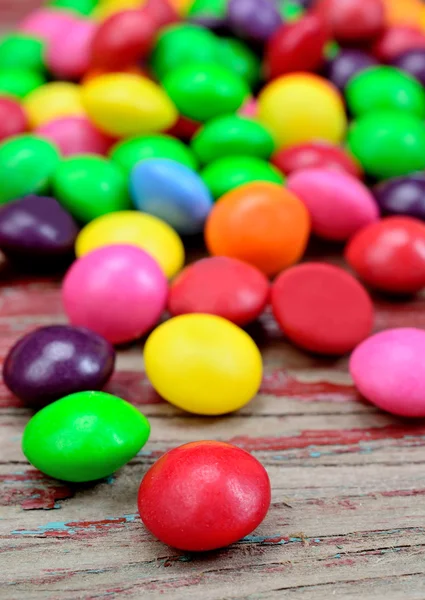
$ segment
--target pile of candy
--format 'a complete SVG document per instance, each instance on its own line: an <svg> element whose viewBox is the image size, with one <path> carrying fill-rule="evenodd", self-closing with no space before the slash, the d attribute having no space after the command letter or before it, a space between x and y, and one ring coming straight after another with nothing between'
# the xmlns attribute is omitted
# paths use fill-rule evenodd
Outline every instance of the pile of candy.
<svg viewBox="0 0 425 600"><path fill-rule="evenodd" d="M263 373L260 350L242 327L259 318L268 305L285 337L303 350L326 355L352 354L349 370L359 391L370 401L395 415L425 417L425 378L420 362L425 349L425 331L398 328L371 336L375 312L366 286L388 294L413 294L425 288L425 5L418 0L54 0L30 15L0 42L0 249L13 266L38 271L68 267L61 292L70 325L44 327L25 336L9 351L2 370L6 386L27 404L41 410L27 423L22 446L29 461L47 475L73 482L91 481L110 475L137 454L149 438L150 424L131 404L100 391L114 372L115 345L132 342L149 333L144 349L145 372L154 389L169 403L196 415L221 415L240 409L257 395ZM254 457L229 444L205 440L171 450L148 471L139 489L139 511L145 526L165 543L187 550L208 550L234 542L251 532L263 520L270 503L270 485L266 471ZM311 236L345 245L345 259L353 272L318 261L300 264ZM185 267L185 242L203 233L209 256Z"/></svg>

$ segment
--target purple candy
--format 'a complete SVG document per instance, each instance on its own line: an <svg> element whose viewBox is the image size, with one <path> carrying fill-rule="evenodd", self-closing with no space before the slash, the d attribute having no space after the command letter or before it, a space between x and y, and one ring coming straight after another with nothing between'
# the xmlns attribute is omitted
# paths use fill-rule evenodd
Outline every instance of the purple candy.
<svg viewBox="0 0 425 600"><path fill-rule="evenodd" d="M375 186L372 190L377 202L381 209L385 214L396 215L403 215L417 218L425 221L425 175L421 174L415 174L409 176L390 179Z"/></svg>
<svg viewBox="0 0 425 600"><path fill-rule="evenodd" d="M78 233L78 228L72 217L68 214L54 198L30 195L9 203L0 208L0 248L9 259L28 259L28 262L46 263L72 255L76 237Z"/></svg>
<svg viewBox="0 0 425 600"><path fill-rule="evenodd" d="M425 86L425 49L423 48L410 50L396 57L391 64L415 77L421 84Z"/></svg>
<svg viewBox="0 0 425 600"><path fill-rule="evenodd" d="M343 91L351 78L358 73L370 67L378 65L378 61L364 51L353 49L342 49L334 58L327 61L325 68L325 75L339 90Z"/></svg>
<svg viewBox="0 0 425 600"><path fill-rule="evenodd" d="M242 38L258 42L265 42L279 28L282 23L282 18L275 4L270 0L229 0L227 11L227 21L230 28L236 35Z"/></svg>
<svg viewBox="0 0 425 600"><path fill-rule="evenodd" d="M106 384L113 372L115 360L115 351L109 342L99 335L85 328L61 325L42 327L30 333L19 340L8 353L3 366L3 378L7 387L22 400L32 406L41 407L69 394L82 391L99 390Z"/></svg>

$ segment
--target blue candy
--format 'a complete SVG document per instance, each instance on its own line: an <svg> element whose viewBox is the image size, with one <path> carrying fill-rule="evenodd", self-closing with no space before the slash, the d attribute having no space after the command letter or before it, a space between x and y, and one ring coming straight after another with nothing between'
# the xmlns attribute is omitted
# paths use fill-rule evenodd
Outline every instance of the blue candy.
<svg viewBox="0 0 425 600"><path fill-rule="evenodd" d="M152 158L142 161L133 168L130 179L130 192L136 207L140 210L158 217L165 221L181 234L193 234L202 232L205 220L213 206L213 200L210 192L199 175L187 167L172 160Z"/></svg>

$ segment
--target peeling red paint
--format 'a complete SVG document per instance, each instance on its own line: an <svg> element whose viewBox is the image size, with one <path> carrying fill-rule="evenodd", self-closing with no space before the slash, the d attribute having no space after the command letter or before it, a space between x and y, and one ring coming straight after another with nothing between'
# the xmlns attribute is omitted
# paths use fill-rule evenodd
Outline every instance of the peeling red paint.
<svg viewBox="0 0 425 600"><path fill-rule="evenodd" d="M227 441L250 451L273 451L306 448L312 446L320 446L349 445L361 442L368 442L389 439L401 439L407 436L425 436L425 426L390 425L382 427L363 429L335 430L312 430L304 431L295 436L262 438L254 438L246 436L237 436Z"/></svg>
<svg viewBox="0 0 425 600"><path fill-rule="evenodd" d="M270 373L266 373L260 389L260 393L267 394L280 397L281 396L295 397L302 400L327 401L357 401L359 397L353 385L343 385L324 381L310 382L303 382L288 374L285 370L281 369Z"/></svg>
<svg viewBox="0 0 425 600"><path fill-rule="evenodd" d="M16 474L0 475L0 480L3 484L0 490L0 506L20 505L23 510L48 510L60 507L57 502L74 497L75 492L68 486L53 479L48 478L40 472L35 470L30 469L23 474Z"/></svg>

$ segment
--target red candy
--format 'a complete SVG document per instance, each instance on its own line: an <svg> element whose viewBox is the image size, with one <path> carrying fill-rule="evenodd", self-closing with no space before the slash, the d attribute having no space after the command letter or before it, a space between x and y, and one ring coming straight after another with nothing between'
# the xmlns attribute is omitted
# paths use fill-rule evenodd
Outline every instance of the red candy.
<svg viewBox="0 0 425 600"><path fill-rule="evenodd" d="M179 21L180 19L179 15L168 0L147 0L147 1L143 8L143 12L154 20L154 21L159 29Z"/></svg>
<svg viewBox="0 0 425 600"><path fill-rule="evenodd" d="M174 281L171 287L168 306L170 313L174 316L190 313L206 313L221 316L238 325L242 326L256 319L263 311L267 302L269 293L269 282L262 272L250 265L234 258L224 257L212 257L200 260L185 268Z"/></svg>
<svg viewBox="0 0 425 600"><path fill-rule="evenodd" d="M21 106L15 99L7 97L0 97L0 140L3 140L9 137L17 135L26 131L28 125L26 116Z"/></svg>
<svg viewBox="0 0 425 600"><path fill-rule="evenodd" d="M319 141L297 145L279 151L272 157L272 163L287 176L296 171L312 168L322 168L338 170L349 174L361 180L363 176L360 164L345 150L342 147Z"/></svg>
<svg viewBox="0 0 425 600"><path fill-rule="evenodd" d="M271 297L273 313L284 334L293 342L302 348L316 353L328 355L341 355L350 351L370 335L373 323L373 306L368 294L361 284L348 273L337 267L322 263L307 263L291 268L281 274L273 284Z"/></svg>
<svg viewBox="0 0 425 600"><path fill-rule="evenodd" d="M341 43L360 42L367 42L372 40L378 36L384 28L385 24L385 12L382 0L319 0L317 7L317 11L326 21L335 40Z"/></svg>
<svg viewBox="0 0 425 600"><path fill-rule="evenodd" d="M411 50L421 48L425 48L425 35L420 29L410 26L398 26L386 29L376 41L372 48L372 52L380 61L389 63L405 52Z"/></svg>
<svg viewBox="0 0 425 600"><path fill-rule="evenodd" d="M385 292L405 294L416 293L425 287L425 225L420 221L412 218L395 216L386 218L363 229L354 236L347 246L345 254L346 260L356 273L370 286Z"/></svg>
<svg viewBox="0 0 425 600"><path fill-rule="evenodd" d="M157 30L157 25L153 17L142 10L125 10L112 15L102 23L95 36L92 45L91 66L97 68L118 69L125 68L142 59L149 53L153 44Z"/></svg>
<svg viewBox="0 0 425 600"><path fill-rule="evenodd" d="M141 518L148 530L165 544L185 551L205 551L224 547L237 541L250 533L262 522L269 508L271 496L269 479L266 470L253 456L238 447L225 443L210 441L202 441L183 445L166 453L146 473L139 489L138 504Z"/></svg>
<svg viewBox="0 0 425 600"><path fill-rule="evenodd" d="M268 78L272 79L280 75L296 71L316 71L323 64L324 49L328 39L327 30L322 19L318 15L309 14L294 23L282 25L270 39L266 47L265 62L265 71Z"/></svg>

